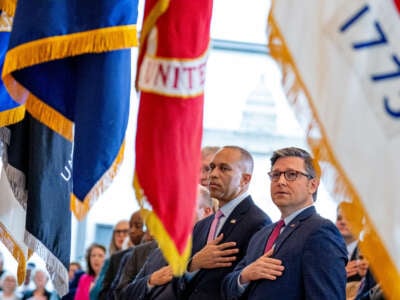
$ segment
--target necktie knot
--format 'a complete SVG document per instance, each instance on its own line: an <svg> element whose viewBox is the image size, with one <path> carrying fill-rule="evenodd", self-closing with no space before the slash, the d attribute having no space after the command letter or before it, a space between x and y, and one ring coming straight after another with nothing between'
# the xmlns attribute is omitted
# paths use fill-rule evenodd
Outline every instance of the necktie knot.
<svg viewBox="0 0 400 300"><path fill-rule="evenodd" d="M224 215L222 211L220 209L216 212L215 217L215 218L219 219Z"/></svg>

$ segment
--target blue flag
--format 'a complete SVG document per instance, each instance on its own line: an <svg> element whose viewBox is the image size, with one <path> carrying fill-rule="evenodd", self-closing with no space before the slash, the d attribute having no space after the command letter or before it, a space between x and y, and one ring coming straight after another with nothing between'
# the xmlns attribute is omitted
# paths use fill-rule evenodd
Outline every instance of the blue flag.
<svg viewBox="0 0 400 300"><path fill-rule="evenodd" d="M70 205L77 218L83 218L94 201L108 185L116 173L123 156L125 134L129 113L131 57L129 48L136 45L137 1L117 0L90 1L64 0L19 0L3 68L2 79L14 102L23 107L29 120L26 148L15 148L27 154L29 162L35 156L35 164L30 163L25 171L28 192L25 242L51 266L54 257L66 268L69 254L60 241L70 236L69 229L62 221L54 222L51 227L46 227L46 212L66 218L59 208L67 209ZM54 281L59 294L65 294L67 281L66 269L62 280ZM3 110L0 126L6 126L18 121L8 117L8 112ZM49 270L52 276L61 269ZM67 237L62 230L68 230ZM71 183L72 193L68 188ZM56 237L53 241L49 235Z"/></svg>

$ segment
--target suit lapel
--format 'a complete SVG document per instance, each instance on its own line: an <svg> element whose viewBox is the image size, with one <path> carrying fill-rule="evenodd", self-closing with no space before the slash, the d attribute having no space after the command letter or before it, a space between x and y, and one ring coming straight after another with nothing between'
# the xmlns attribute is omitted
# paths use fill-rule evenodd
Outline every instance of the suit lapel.
<svg viewBox="0 0 400 300"><path fill-rule="evenodd" d="M277 253L282 245L290 235L298 229L302 225L303 221L307 219L311 216L316 213L315 207L313 206L309 208L308 208L302 212L297 216L286 226L282 232L278 237L275 244L275 248L274 253ZM269 234L271 233L270 231Z"/></svg>
<svg viewBox="0 0 400 300"><path fill-rule="evenodd" d="M228 217L223 226L221 229L220 233L224 233L224 237L223 240L226 240L229 236L235 227L236 226L240 223L243 217L243 216L248 210L253 202L251 198L251 196L248 196L239 203Z"/></svg>

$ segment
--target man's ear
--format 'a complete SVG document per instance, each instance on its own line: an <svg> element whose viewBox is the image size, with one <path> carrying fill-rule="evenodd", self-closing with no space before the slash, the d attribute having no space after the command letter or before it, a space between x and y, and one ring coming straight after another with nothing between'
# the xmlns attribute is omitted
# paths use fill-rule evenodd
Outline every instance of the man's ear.
<svg viewBox="0 0 400 300"><path fill-rule="evenodd" d="M249 184L250 181L252 176L250 175L252 174L246 173L242 173L241 183L243 186Z"/></svg>
<svg viewBox="0 0 400 300"><path fill-rule="evenodd" d="M204 216L208 216L212 214L213 212L212 208L210 207L205 207L203 208L204 212Z"/></svg>
<svg viewBox="0 0 400 300"><path fill-rule="evenodd" d="M320 179L318 178L312 178L312 180L311 178L309 182L310 192L311 194L315 194L314 193L318 188L320 181Z"/></svg>

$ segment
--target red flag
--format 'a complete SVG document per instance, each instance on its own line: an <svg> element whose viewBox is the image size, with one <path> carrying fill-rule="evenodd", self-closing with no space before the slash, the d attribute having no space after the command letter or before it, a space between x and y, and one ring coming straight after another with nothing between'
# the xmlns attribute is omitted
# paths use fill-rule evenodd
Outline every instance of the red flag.
<svg viewBox="0 0 400 300"><path fill-rule="evenodd" d="M191 249L191 234L194 221L201 147L203 111L203 95L205 76L205 70L210 39L210 24L212 9L212 0L191 1L181 0L170 1L160 0L146 1L138 64L137 86L141 92L138 118L136 142L136 167L134 184L138 200L143 208L144 200L151 205L153 212L143 209L147 226L158 242L163 253L177 275L184 272Z"/></svg>

